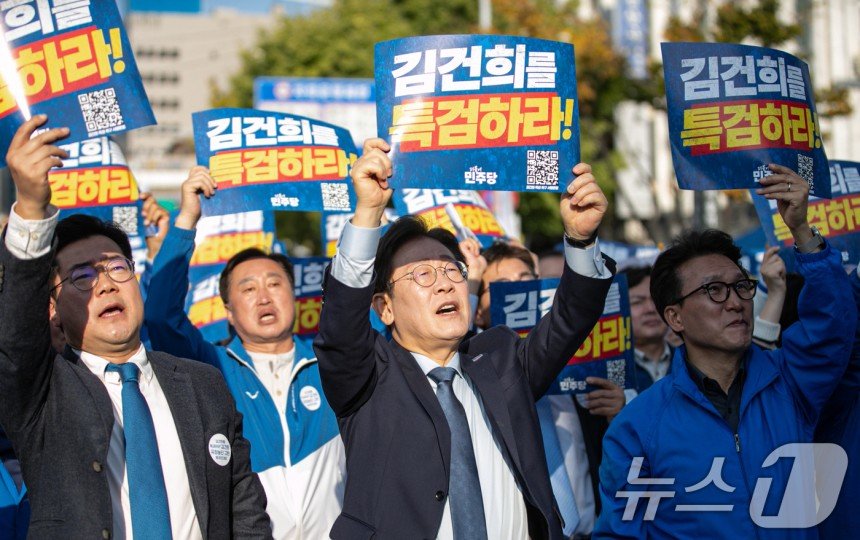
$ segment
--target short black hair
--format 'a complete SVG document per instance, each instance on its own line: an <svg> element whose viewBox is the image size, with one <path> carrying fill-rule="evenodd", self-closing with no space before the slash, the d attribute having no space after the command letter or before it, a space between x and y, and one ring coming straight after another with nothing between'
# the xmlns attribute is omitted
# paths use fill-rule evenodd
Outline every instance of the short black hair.
<svg viewBox="0 0 860 540"><path fill-rule="evenodd" d="M387 291L394 269L393 260L396 253L407 243L420 238L428 238L438 241L450 251L456 260L465 263L465 258L460 249L456 238L449 230L438 227L430 228L424 220L414 215L407 215L399 218L391 225L381 239L378 247L374 264L375 280L374 292L379 293Z"/></svg>
<svg viewBox="0 0 860 540"><path fill-rule="evenodd" d="M229 282L230 276L235 268L241 263L256 259L269 259L281 265L285 271L289 280L291 286L294 286L294 273L293 264L287 256L277 253L268 253L258 248L248 248L239 252L229 259L219 278L219 294L224 304L228 306Z"/></svg>
<svg viewBox="0 0 860 540"><path fill-rule="evenodd" d="M619 272L619 274L626 275L628 288L631 288L636 286L643 282L646 278L650 276L653 268L651 265L644 265L640 266L631 266Z"/></svg>
<svg viewBox="0 0 860 540"><path fill-rule="evenodd" d="M693 230L685 232L674 239L670 247L660 254L656 260L651 275L650 292L656 308L665 323L664 311L666 307L676 302L681 295L681 281L677 270L686 262L697 257L715 254L724 256L731 260L746 276L747 272L740 264L741 253L739 248L735 245L730 235L722 231L714 229L707 229L701 231Z"/></svg>
<svg viewBox="0 0 860 540"><path fill-rule="evenodd" d="M514 259L519 260L524 263L532 274L537 276L537 271L532 253L527 249L501 241L497 241L481 253L485 259L488 267L492 264L508 259ZM478 294L481 295L484 291L484 285L482 280Z"/></svg>
<svg viewBox="0 0 860 540"><path fill-rule="evenodd" d="M73 214L60 220L56 227L54 237L56 244L54 265L57 266L56 257L63 249L76 242L95 236L104 236L116 243L123 255L129 260L133 259L131 246L127 234L119 225L111 221L106 221L90 215L82 214Z"/></svg>

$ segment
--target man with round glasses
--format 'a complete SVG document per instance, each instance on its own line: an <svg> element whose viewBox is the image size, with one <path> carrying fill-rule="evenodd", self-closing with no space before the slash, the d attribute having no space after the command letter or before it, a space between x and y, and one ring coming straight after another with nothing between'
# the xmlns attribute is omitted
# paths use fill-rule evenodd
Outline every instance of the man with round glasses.
<svg viewBox="0 0 860 540"><path fill-rule="evenodd" d="M560 209L568 243L566 267L552 308L524 340L506 327L491 328L477 335L470 335L471 316L465 260L454 236L411 216L400 217L380 239L380 220L392 192L387 182L393 171L387 142L371 138L350 172L357 197L356 213L340 238L337 254L326 277L319 335L314 342L326 397L336 413L347 453L347 480L343 510L332 528L331 537L515 539L562 538L562 524L549 480L535 404L576 351L600 316L615 264L602 257L596 244L596 232L608 204L587 164L580 164L572 170L577 176L561 196ZM368 303L391 332L391 342L372 330L367 314Z"/></svg>
<svg viewBox="0 0 860 540"><path fill-rule="evenodd" d="M265 511L265 495L257 476L250 470L248 441L242 436L242 420L221 375L212 367L143 348L140 337L143 318L143 299L134 273L129 239L117 225L78 213L58 221L58 211L52 204L48 171L68 155L54 143L68 136L68 128L48 129L34 136L36 129L48 122L43 114L24 122L11 143L6 159L18 194L0 244L0 422L18 454L31 505L30 538L133 538L140 539L271 538L270 523ZM65 335L66 349L58 356L52 348L48 321Z"/></svg>
<svg viewBox="0 0 860 540"><path fill-rule="evenodd" d="M610 426L603 443L604 455L600 471L603 508L594 536L601 538L686 538L717 535L728 538L817 538L815 526L827 515L817 515L816 500L826 506L827 495L816 494L813 467L786 445L811 442L819 414L847 366L857 315L840 256L807 221L808 183L788 167L769 165L772 174L762 179L759 193L774 201L794 240L797 266L806 281L798 303L799 320L784 333L781 349L765 350L751 343L756 282L739 263L741 253L728 234L715 230L684 232L656 261L651 276L650 292L659 315L684 342L674 354L671 372L625 407ZM798 459L780 459L781 452Z"/></svg>

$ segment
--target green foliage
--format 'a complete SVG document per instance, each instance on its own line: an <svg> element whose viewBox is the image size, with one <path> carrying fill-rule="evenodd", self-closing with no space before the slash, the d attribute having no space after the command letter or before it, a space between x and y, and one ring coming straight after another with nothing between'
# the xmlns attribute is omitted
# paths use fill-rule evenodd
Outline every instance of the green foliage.
<svg viewBox="0 0 860 540"><path fill-rule="evenodd" d="M760 0L758 4L747 9L732 2L728 2L718 9L714 37L717 42L739 43L748 38L752 38L765 47L775 47L801 35L802 29L799 24L784 24L777 18L780 0Z"/></svg>

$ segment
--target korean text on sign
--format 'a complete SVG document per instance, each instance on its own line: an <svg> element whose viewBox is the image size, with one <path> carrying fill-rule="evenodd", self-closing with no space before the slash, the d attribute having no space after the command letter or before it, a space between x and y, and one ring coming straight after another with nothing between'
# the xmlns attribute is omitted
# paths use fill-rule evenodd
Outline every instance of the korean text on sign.
<svg viewBox="0 0 860 540"><path fill-rule="evenodd" d="M583 393L594 389L585 382L588 376L604 377L624 388L635 388L629 297L625 276L616 276L607 296L602 316L586 339L550 388L549 394ZM524 337L552 307L559 279L515 282L497 282L490 285L491 305L490 303L492 325L506 325Z"/></svg>
<svg viewBox="0 0 860 540"><path fill-rule="evenodd" d="M400 213L417 215L426 221L429 227L441 227L450 231L461 239L464 235L460 228L466 228L465 236L472 235L479 240L484 247L489 247L495 241L505 236L503 229L477 192L468 190L424 189L407 188L395 191L394 198L395 209ZM455 214L452 221L451 211Z"/></svg>
<svg viewBox="0 0 860 540"><path fill-rule="evenodd" d="M319 322L322 305L322 287L325 268L330 263L330 259L322 257L300 258L293 259L295 280L294 287L296 302L295 320L293 333L302 336L311 336L318 333Z"/></svg>
<svg viewBox="0 0 860 540"><path fill-rule="evenodd" d="M816 227L819 231L834 247L843 253L843 263L860 264L860 163L847 161L830 160L830 183L832 200L810 197L807 214L809 224ZM770 201L752 192L757 213L762 223L768 242L773 245L788 246L793 245L791 233L779 214L775 201Z"/></svg>
<svg viewBox="0 0 860 540"><path fill-rule="evenodd" d="M380 43L376 47L377 123L380 137L390 140L395 147L392 157L394 168L392 180L396 187L469 189L561 191L564 187L571 167L579 160L578 106L572 45L523 37L459 35L407 38Z"/></svg>
<svg viewBox="0 0 860 540"><path fill-rule="evenodd" d="M0 4L0 22L14 68L0 72L0 144L7 146L18 126L33 114L47 114L51 127L68 126L71 131L69 140L81 140L153 124L154 120L120 16L113 0L2 0Z"/></svg>
<svg viewBox="0 0 860 540"><path fill-rule="evenodd" d="M662 47L673 163L680 187L688 190L752 188L768 173L767 163L777 163L792 168L808 181L813 195L829 197L829 175L807 65L796 57L778 50L744 45L701 43L664 43Z"/></svg>
<svg viewBox="0 0 860 540"><path fill-rule="evenodd" d="M272 251L275 240L275 228L274 217L270 212L256 211L205 217L198 223L195 241L196 246L190 263L191 267L214 265L225 265L229 259L241 251L250 248L256 248L268 252Z"/></svg>
<svg viewBox="0 0 860 540"><path fill-rule="evenodd" d="M345 129L306 118L286 114L246 109L216 109L193 114L197 163L208 167L219 188L218 195L203 202L204 215L214 215L256 208L261 209L315 211L349 211L353 202L347 180L349 168L358 156L351 137Z"/></svg>

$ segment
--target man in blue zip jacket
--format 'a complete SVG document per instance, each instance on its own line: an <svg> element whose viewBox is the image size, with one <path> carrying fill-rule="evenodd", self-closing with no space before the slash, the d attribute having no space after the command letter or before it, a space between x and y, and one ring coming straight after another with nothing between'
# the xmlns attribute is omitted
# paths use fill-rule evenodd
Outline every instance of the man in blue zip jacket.
<svg viewBox="0 0 860 540"><path fill-rule="evenodd" d="M206 341L184 312L184 302L188 288L188 270L194 247L195 229L201 213L199 196L215 196L217 186L205 168L195 166L182 186L180 211L153 264L149 293L145 305L145 318L153 348L212 364L221 370L244 418L246 436L251 443L251 465L265 488L274 537L278 539L325 538L341 510L344 485L345 456L335 417L322 390L316 358L309 342L292 335L295 313L292 265L287 257L252 249L241 252L229 260L221 276L220 293L225 305L228 321L238 335L226 346L216 346Z"/></svg>
<svg viewBox="0 0 860 540"><path fill-rule="evenodd" d="M604 440L604 456L600 470L603 510L595 530L595 538L817 538L815 496L810 467L803 459L779 458L793 455L784 445L810 442L822 408L842 376L848 361L857 315L839 252L831 248L807 222L808 184L789 168L770 164L773 174L763 179L758 193L774 201L794 240L797 265L806 282L799 301L799 321L784 333L783 347L769 352L751 344L753 320L752 301L757 285L739 265L740 252L727 234L714 230L687 233L657 259L651 279L651 293L660 315L685 343L675 352L671 373L625 407L611 425Z"/></svg>

